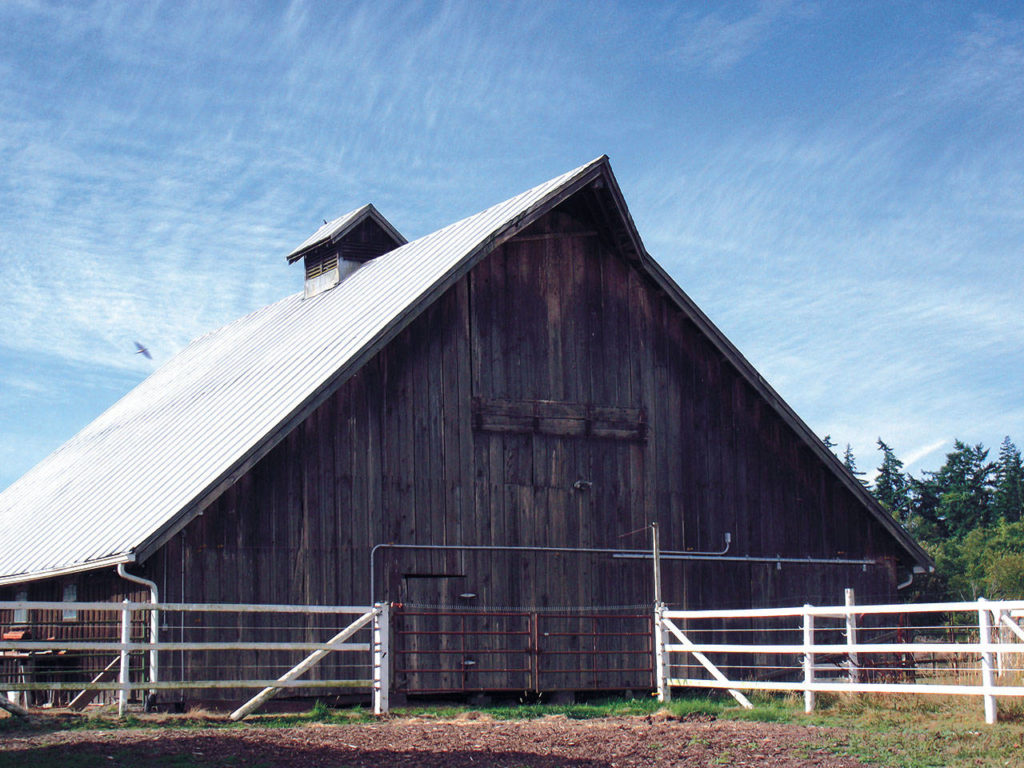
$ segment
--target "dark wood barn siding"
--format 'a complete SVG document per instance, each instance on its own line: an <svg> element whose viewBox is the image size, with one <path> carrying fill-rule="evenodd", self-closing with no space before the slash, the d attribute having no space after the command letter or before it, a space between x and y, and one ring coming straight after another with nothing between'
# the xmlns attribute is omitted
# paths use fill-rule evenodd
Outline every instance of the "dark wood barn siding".
<svg viewBox="0 0 1024 768"><path fill-rule="evenodd" d="M660 523L663 550L719 550L728 531L734 536L730 555L876 558L881 566L665 561L664 597L672 606L711 607L841 602L843 587L854 586L862 602L893 600L897 544L673 302L610 245L610 235L573 205L565 205L489 255L426 310L240 480L143 565L141 572L159 581L164 601L360 604L370 600L370 548L379 543L647 548L649 522ZM378 554L374 597L416 604L480 606L634 606L652 600L651 563L593 555L387 551ZM257 660L294 661L293 656L240 656L234 670L222 660L193 653L164 663L195 676L204 664L231 674ZM414 667L450 640L401 636ZM459 672L451 664L436 675L438 687L457 685ZM276 619L254 619L242 634L266 632ZM480 674L473 685L499 688L502 676ZM311 621L305 636L321 641L328 633Z"/></svg>
<svg viewBox="0 0 1024 768"><path fill-rule="evenodd" d="M487 257L348 381L316 412L147 564L151 575L167 570L166 599L359 604L369 600L369 550L378 543L645 548L648 522L659 521L665 550L721 549L725 531L733 534L732 554L793 557L872 557L888 561L885 567L665 562L664 596L670 604L699 607L841 601L843 587L855 586L864 600L893 598L894 542L688 319L636 269L612 251L594 224L557 211ZM650 563L596 556L390 551L378 553L375 598L422 604L513 606L626 606L648 602L652 595ZM617 436L599 437L578 419L599 409L643 415ZM500 414L533 407L548 417L500 424Z"/></svg>

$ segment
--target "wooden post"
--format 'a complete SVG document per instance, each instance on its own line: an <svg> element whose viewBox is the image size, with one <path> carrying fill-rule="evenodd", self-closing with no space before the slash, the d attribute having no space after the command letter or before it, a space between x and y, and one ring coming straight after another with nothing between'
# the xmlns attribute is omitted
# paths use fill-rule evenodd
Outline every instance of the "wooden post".
<svg viewBox="0 0 1024 768"><path fill-rule="evenodd" d="M1004 611L1000 610L992 613L993 621L994 637L996 642L1002 644L1004 641L1003 616ZM1000 649L996 654L996 677L1002 678L1004 671L1004 665L1003 654Z"/></svg>
<svg viewBox="0 0 1024 768"><path fill-rule="evenodd" d="M1009 611L1002 611L1000 614L1000 619L1002 628L1008 629L1021 640L1024 641L1024 630L1016 623ZM1012 637L1008 639L1012 641Z"/></svg>
<svg viewBox="0 0 1024 768"><path fill-rule="evenodd" d="M665 649L666 630L664 624L664 604L655 604L654 621L654 640L655 662L656 688L657 697L659 702L668 702L671 698L671 689L668 683L668 661Z"/></svg>
<svg viewBox="0 0 1024 768"><path fill-rule="evenodd" d="M979 598L978 602L979 630L979 642L983 649L981 653L982 683L985 693L983 693L986 723L993 724L997 721L997 701L992 692L995 686L993 674L992 653L984 647L991 643L991 612L987 607L985 598Z"/></svg>
<svg viewBox="0 0 1024 768"><path fill-rule="evenodd" d="M30 656L27 658L17 660L16 667L15 681L19 680L23 683L27 683L34 679L30 666L34 659ZM28 707L33 704L33 693L29 691L12 691L7 693L7 699L16 705Z"/></svg>
<svg viewBox="0 0 1024 768"><path fill-rule="evenodd" d="M814 617L809 611L812 606L805 603L803 617L803 639L804 651L803 662L804 682L805 686L810 686L814 681L814 655L811 649L814 643ZM804 688L805 713L810 714L815 709L815 692L808 687Z"/></svg>
<svg viewBox="0 0 1024 768"><path fill-rule="evenodd" d="M101 690L86 688L77 694L68 704L68 708L75 711L80 711L85 708L88 704L100 694ZM120 660L119 657L114 657L108 665L100 672L92 678L89 684L93 685L104 682L107 682L113 679Z"/></svg>
<svg viewBox="0 0 1024 768"><path fill-rule="evenodd" d="M852 685L861 681L859 655L855 650L849 650L848 655L848 680ZM848 646L857 646L857 616L852 611L848 611L845 618L846 626L846 640ZM844 592L845 603L846 607L850 608L855 605L855 593L853 588L846 588Z"/></svg>
<svg viewBox="0 0 1024 768"><path fill-rule="evenodd" d="M0 693L0 709L4 709L13 715L24 718L28 718L30 713L18 704L8 698L8 696Z"/></svg>
<svg viewBox="0 0 1024 768"><path fill-rule="evenodd" d="M150 642L152 646L149 654L150 660L150 684L154 685L159 682L159 653L156 646L159 641L159 618L160 612L155 606L150 612ZM150 690L151 695L155 696L157 691L155 687Z"/></svg>
<svg viewBox="0 0 1024 768"><path fill-rule="evenodd" d="M373 623L373 707L375 716L389 713L390 663L389 636L390 632L390 603L379 603L374 606L375 612Z"/></svg>
<svg viewBox="0 0 1024 768"><path fill-rule="evenodd" d="M651 522L653 566L654 592L654 603L656 608L662 604L661 574L660 561L660 547L659 528L657 522Z"/></svg>
<svg viewBox="0 0 1024 768"><path fill-rule="evenodd" d="M131 613L129 609L129 599L124 599L121 610L121 633L120 668L119 681L120 685L118 699L118 717L124 717L127 708L128 690L130 679L130 657L127 647L130 642L131 618Z"/></svg>

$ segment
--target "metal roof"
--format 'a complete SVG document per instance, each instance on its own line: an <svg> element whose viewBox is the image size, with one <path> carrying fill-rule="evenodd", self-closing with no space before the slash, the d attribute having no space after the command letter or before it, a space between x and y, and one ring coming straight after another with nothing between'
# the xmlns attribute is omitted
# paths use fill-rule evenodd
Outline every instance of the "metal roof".
<svg viewBox="0 0 1024 768"><path fill-rule="evenodd" d="M287 256L288 263L293 263L310 251L328 242L336 242L360 223L367 218L375 220L383 229L389 233L398 244L406 244L406 239L387 219L382 216L372 204L367 204L358 209L345 214L329 222L325 222L322 226Z"/></svg>
<svg viewBox="0 0 1024 768"><path fill-rule="evenodd" d="M643 248L605 156L479 213L402 246L362 265L336 287L306 300L296 293L196 340L0 495L0 584L100 567L144 558L247 470L391 338L489 252L562 201L593 182L612 197L623 241L651 276L796 431L918 562L929 562L926 553L878 505ZM293 254L343 232L368 213L366 206L321 228Z"/></svg>
<svg viewBox="0 0 1024 768"><path fill-rule="evenodd" d="M135 551L159 532L166 531L212 487L227 480L256 448L369 349L396 332L405 316L425 307L461 263L496 246L513 224L525 225L531 211L593 172L603 157L488 209L400 247L366 263L333 289L304 301L299 292L192 342L83 430L0 494L0 583L85 569L134 559Z"/></svg>

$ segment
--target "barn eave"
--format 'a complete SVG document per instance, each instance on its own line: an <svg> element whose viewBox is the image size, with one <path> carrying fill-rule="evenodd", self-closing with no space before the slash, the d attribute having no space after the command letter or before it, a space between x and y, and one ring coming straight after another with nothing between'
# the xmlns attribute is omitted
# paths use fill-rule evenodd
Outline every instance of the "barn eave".
<svg viewBox="0 0 1024 768"><path fill-rule="evenodd" d="M0 587L52 578L59 578L76 574L137 562L134 553L125 553L87 561L82 563L48 569L44 569L29 573L13 574L0 577Z"/></svg>

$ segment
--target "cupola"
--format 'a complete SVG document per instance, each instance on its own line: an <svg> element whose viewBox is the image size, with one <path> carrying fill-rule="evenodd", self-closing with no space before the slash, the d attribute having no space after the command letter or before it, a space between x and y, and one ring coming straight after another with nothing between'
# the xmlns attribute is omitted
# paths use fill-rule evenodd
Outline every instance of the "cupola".
<svg viewBox="0 0 1024 768"><path fill-rule="evenodd" d="M305 269L304 298L309 298L332 288L354 272L361 265L406 243L406 239L376 210L371 203L329 222L326 222L308 239L287 256L289 265L303 258Z"/></svg>

